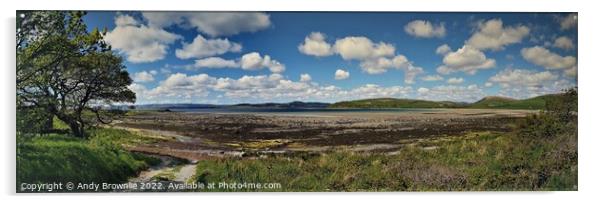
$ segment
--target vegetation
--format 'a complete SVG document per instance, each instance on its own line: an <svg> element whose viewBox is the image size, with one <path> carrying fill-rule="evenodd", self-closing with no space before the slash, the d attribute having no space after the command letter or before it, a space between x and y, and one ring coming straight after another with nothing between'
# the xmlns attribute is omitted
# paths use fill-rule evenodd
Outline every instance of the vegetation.
<svg viewBox="0 0 602 204"><path fill-rule="evenodd" d="M421 100L404 99L386 98L378 98L376 99L369 99L349 101L338 102L330 105L329 108L454 108L459 107L462 105L457 103L451 102L441 102Z"/></svg>
<svg viewBox="0 0 602 204"><path fill-rule="evenodd" d="M331 108L461 108L504 109L524 109L541 110L545 108L547 101L552 101L559 97L557 94L552 94L548 95L544 95L526 99L520 100L509 98L492 96L486 97L474 103L461 103L445 101L430 101L422 100L400 99L388 98L368 99L349 101L338 102L330 105Z"/></svg>
<svg viewBox="0 0 602 204"><path fill-rule="evenodd" d="M26 131L29 124L47 124L35 129L48 129L50 121L55 117L66 123L75 137L86 137L85 131L86 127L97 122L107 123L110 118L112 112L100 110L100 106L114 102L135 102L135 94L126 87L132 83L121 57L111 51L110 47L103 40L103 33L96 29L89 33L82 19L86 12L74 11L32 11L20 13L17 19L16 49L17 53L17 107L18 118L25 127L17 129Z"/></svg>
<svg viewBox="0 0 602 204"><path fill-rule="evenodd" d="M30 183L64 182L100 182L119 183L127 181L129 177L134 176L140 171L160 162L158 159L123 150L119 143L137 142L138 136L124 130L106 129L96 129L90 131L91 139L82 139L73 137L66 134L57 134L53 133L45 136L31 137L18 137L17 156L17 183L25 182Z"/></svg>
<svg viewBox="0 0 602 204"><path fill-rule="evenodd" d="M509 109L544 109L547 101L552 101L559 96L553 94L551 95L544 95L526 99L522 100L518 100L509 98L499 97L486 97L474 103L469 105L470 108L484 108L484 109L488 108Z"/></svg>
<svg viewBox="0 0 602 204"><path fill-rule="evenodd" d="M196 181L206 183L214 182L263 183L277 182L282 185L282 189L213 189L217 191L231 190L236 191L397 191L401 190L420 191L463 190L577 190L577 89L571 89L548 103L545 110L518 123L514 132L509 134L492 132L468 133L463 136L420 142L406 146L396 155L366 154L347 152L335 152L319 155L274 156L263 159L217 159L200 161L197 167Z"/></svg>

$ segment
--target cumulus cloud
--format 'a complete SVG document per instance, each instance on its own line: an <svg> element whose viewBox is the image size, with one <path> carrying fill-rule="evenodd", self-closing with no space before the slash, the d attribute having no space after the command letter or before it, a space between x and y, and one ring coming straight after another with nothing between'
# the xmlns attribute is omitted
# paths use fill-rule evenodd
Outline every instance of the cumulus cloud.
<svg viewBox="0 0 602 204"><path fill-rule="evenodd" d="M484 69L490 69L496 65L496 60L487 58L484 53L477 49L469 45L465 45L465 46L461 48L454 52L451 52L445 55L443 59L443 65L437 68L437 72L441 74L447 74L460 71L473 75L479 70Z"/></svg>
<svg viewBox="0 0 602 204"><path fill-rule="evenodd" d="M431 22L423 20L416 20L409 22L404 28L405 32L410 35L417 37L426 38L438 37L440 38L445 36L446 32L446 31L445 27L443 23L441 23L437 26L438 25L433 25Z"/></svg>
<svg viewBox="0 0 602 204"><path fill-rule="evenodd" d="M561 30L567 30L572 28L576 26L577 26L578 19L577 18L577 14L573 13L573 14L566 15L566 16L560 19L560 26Z"/></svg>
<svg viewBox="0 0 602 204"><path fill-rule="evenodd" d="M417 90L418 94L423 95L427 94L429 91L429 89L427 88L421 87Z"/></svg>
<svg viewBox="0 0 602 204"><path fill-rule="evenodd" d="M285 65L275 60L272 60L270 56L268 55L261 56L259 53L255 52L251 52L246 54L242 56L241 61L240 59L241 68L245 70L258 70L264 68L268 68L271 72L276 73L281 73L285 71Z"/></svg>
<svg viewBox="0 0 602 204"><path fill-rule="evenodd" d="M566 50L569 50L574 49L574 45L572 40L569 38L565 36L561 36L561 37L556 38L553 45L554 47L559 48Z"/></svg>
<svg viewBox="0 0 602 204"><path fill-rule="evenodd" d="M450 85L442 85L429 88L420 88L418 91L418 98L427 100L442 101L472 102L477 101L487 95L481 88L474 84L466 86Z"/></svg>
<svg viewBox="0 0 602 204"><path fill-rule="evenodd" d="M452 51L450 47L446 44L444 44L436 48L436 54L443 55L445 55Z"/></svg>
<svg viewBox="0 0 602 204"><path fill-rule="evenodd" d="M575 84L564 79L559 80L559 76L549 71L538 72L525 69L506 69L489 78L488 82L499 84L501 88L499 95L517 98L527 98L545 94L558 93L567 88L573 87Z"/></svg>
<svg viewBox="0 0 602 204"><path fill-rule="evenodd" d="M539 87L548 82L558 79L558 76L548 71L539 72L535 72L530 70L522 69L506 69L489 78L489 81L500 84L503 87L517 86L530 87Z"/></svg>
<svg viewBox="0 0 602 204"><path fill-rule="evenodd" d="M393 97L407 97L412 91L411 87L396 86L386 87L382 87L378 85L374 84L365 84L365 85L358 87L346 92L343 92L343 97L356 99L361 98L379 98L388 97L386 98Z"/></svg>
<svg viewBox="0 0 602 204"><path fill-rule="evenodd" d="M564 56L564 57L552 52L545 48L538 46L528 48L524 48L521 50L521 54L524 59L532 63L546 68L547 69L567 69L576 66L576 58L572 56Z"/></svg>
<svg viewBox="0 0 602 204"><path fill-rule="evenodd" d="M322 33L318 32L312 32L310 35L305 38L304 43L303 43L298 46L298 50L302 53L308 55L317 56L319 57L332 55L333 53L332 49L330 44L325 41L326 36Z"/></svg>
<svg viewBox="0 0 602 204"><path fill-rule="evenodd" d="M346 71L341 69L337 69L335 72L335 80L341 80L349 78L350 75L349 72Z"/></svg>
<svg viewBox="0 0 602 204"><path fill-rule="evenodd" d="M442 78L440 75L427 75L429 76L425 76L421 78L421 80L426 81L439 81L443 80L443 76Z"/></svg>
<svg viewBox="0 0 602 204"><path fill-rule="evenodd" d="M300 81L303 82L308 82L312 80L312 78L309 74L305 73L303 74L301 74L300 77Z"/></svg>
<svg viewBox="0 0 602 204"><path fill-rule="evenodd" d="M196 101L201 98L208 96L211 86L216 83L217 79L206 74L191 75L191 76L181 73L170 74L165 80L160 82L155 88L149 89L140 84L134 83L128 87L136 93L138 102L152 102L156 103L173 102L181 102L184 100L189 102Z"/></svg>
<svg viewBox="0 0 602 204"><path fill-rule="evenodd" d="M154 81L154 74L150 73L153 71L149 72L145 71L140 71L142 72L137 72L133 74L132 78L134 82L141 83Z"/></svg>
<svg viewBox="0 0 602 204"><path fill-rule="evenodd" d="M177 40L183 38L179 35L175 34L166 31L160 28L150 27L139 23L132 17L128 15L117 15L115 18L115 22L116 26L113 30L106 33L104 40L120 53L126 55L126 59L130 62L135 63L141 63L152 62L163 59L167 53L168 46Z"/></svg>
<svg viewBox="0 0 602 204"><path fill-rule="evenodd" d="M176 50L176 56L180 59L200 58L214 56L223 54L227 52L240 52L242 48L241 44L231 42L227 39L205 39L202 35L197 35L194 40L190 43L182 42L182 48Z"/></svg>
<svg viewBox="0 0 602 204"><path fill-rule="evenodd" d="M269 15L261 12L143 12L142 15L148 22L150 26L163 28L175 25L185 28L196 28L197 31L201 32L213 37L222 36L230 36L245 32L255 32L269 27L271 23Z"/></svg>
<svg viewBox="0 0 602 204"><path fill-rule="evenodd" d="M233 68L240 67L239 63L234 60L228 60L218 57L210 57L208 58L200 59L195 61L194 67L197 68Z"/></svg>
<svg viewBox="0 0 602 204"><path fill-rule="evenodd" d="M460 84L464 82L464 79L462 78L449 78L447 81L448 84Z"/></svg>
<svg viewBox="0 0 602 204"><path fill-rule="evenodd" d="M395 55L395 47L391 44L383 42L376 43L368 38L361 36L351 36L336 40L332 47L325 39L325 35L318 32L313 32L306 38L304 43L299 45L298 48L302 53L315 56L326 56L334 54L338 54L345 60L358 60L360 63L360 68L365 72L369 74L381 74L387 72L388 69L394 69L403 70L405 74L404 78L404 82L409 84L414 83L414 79L416 75L423 73L422 67L414 66L403 54Z"/></svg>
<svg viewBox="0 0 602 204"><path fill-rule="evenodd" d="M382 42L376 43L365 37L351 36L336 40L334 47L334 51L340 55L343 59L348 60L360 60L373 59L383 57L388 57L393 56L395 51L395 47L391 44L386 43Z"/></svg>
<svg viewBox="0 0 602 204"><path fill-rule="evenodd" d="M577 75L577 66L574 66L568 69L565 69L564 72L565 76L570 77L576 77Z"/></svg>
<svg viewBox="0 0 602 204"><path fill-rule="evenodd" d="M357 37L354 36L336 40L336 41L333 47L334 51L346 60L360 60L360 66L365 73L372 74L380 74L384 73L389 69L396 69L403 70L405 74L404 78L404 82L409 84L413 83L416 75L423 73L423 68L416 66L403 55L400 54L395 56L395 47L391 44L385 43L383 42L375 43L371 40L365 37Z"/></svg>
<svg viewBox="0 0 602 204"><path fill-rule="evenodd" d="M521 25L504 27L501 19L493 19L480 24L479 25L479 29L467 40L466 44L480 50L501 50L506 46L512 44L520 42L523 38L529 34L530 30L528 27Z"/></svg>

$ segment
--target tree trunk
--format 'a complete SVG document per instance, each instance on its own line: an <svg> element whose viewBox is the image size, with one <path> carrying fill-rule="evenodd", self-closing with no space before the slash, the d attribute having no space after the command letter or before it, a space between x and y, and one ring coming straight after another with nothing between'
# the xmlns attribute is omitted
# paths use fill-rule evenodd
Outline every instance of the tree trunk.
<svg viewBox="0 0 602 204"><path fill-rule="evenodd" d="M71 131L75 137L84 138L85 136L84 130L83 129L83 125L80 125L77 121L73 120L74 121L69 121L68 124L71 130Z"/></svg>

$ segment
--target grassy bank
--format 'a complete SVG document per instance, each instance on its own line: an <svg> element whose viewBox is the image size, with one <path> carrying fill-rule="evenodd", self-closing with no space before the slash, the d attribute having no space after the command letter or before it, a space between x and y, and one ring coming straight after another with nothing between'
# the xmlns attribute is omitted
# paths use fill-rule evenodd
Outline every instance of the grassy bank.
<svg viewBox="0 0 602 204"><path fill-rule="evenodd" d="M255 183L280 183L282 189L228 189L232 191L426 191L459 190L576 190L577 180L577 165L576 148L569 147L561 151L558 145L568 140L576 139L568 135L558 140L540 143L532 143L526 139L515 136L487 132L485 133L473 133L460 137L413 144L402 149L398 155L368 154L345 152L335 152L314 156L305 155L291 156L274 156L262 159L219 159L202 161L198 164L196 178L198 182ZM224 189L215 189L215 191L224 191Z"/></svg>
<svg viewBox="0 0 602 204"><path fill-rule="evenodd" d="M129 142L140 142L138 136L124 130L102 128L100 129L90 130L90 139L79 139L66 134L52 134L30 137L18 136L17 153L17 185L23 182L30 183L67 182L98 182L118 183L125 182L129 177L134 176L140 171L160 161L143 155L126 151L120 146Z"/></svg>

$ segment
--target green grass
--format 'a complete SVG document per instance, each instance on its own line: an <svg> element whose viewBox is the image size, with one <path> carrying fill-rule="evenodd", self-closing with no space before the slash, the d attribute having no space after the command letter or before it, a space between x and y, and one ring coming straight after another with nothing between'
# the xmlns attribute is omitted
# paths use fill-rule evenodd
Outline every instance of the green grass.
<svg viewBox="0 0 602 204"><path fill-rule="evenodd" d="M333 152L316 156L277 156L261 159L217 159L200 161L197 167L196 180L200 182L271 183L276 182L282 185L282 189L244 189L231 191L432 191L467 190L573 190L577 183L577 167L576 148L563 152L558 152L557 145L561 141L555 141L533 144L527 144L520 138L511 135L498 133L473 133L450 140L438 140L415 144L403 148L399 155L363 154L348 152ZM425 150L423 146L438 146L433 150ZM224 189L214 189L214 191L224 191Z"/></svg>
<svg viewBox="0 0 602 204"><path fill-rule="evenodd" d="M96 182L121 183L126 181L129 177L134 176L140 171L161 161L159 159L148 157L141 154L126 151L118 144L131 142L138 137L125 130L105 129L96 129L90 131L91 138L87 140L59 134L50 134L45 136L25 137L19 137L17 147L17 185L23 182L30 183L64 182Z"/></svg>

